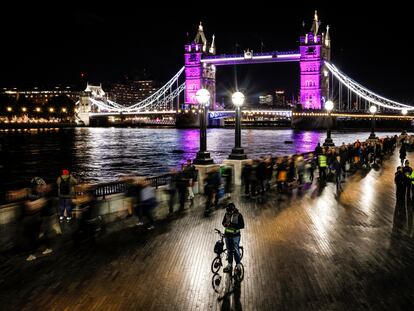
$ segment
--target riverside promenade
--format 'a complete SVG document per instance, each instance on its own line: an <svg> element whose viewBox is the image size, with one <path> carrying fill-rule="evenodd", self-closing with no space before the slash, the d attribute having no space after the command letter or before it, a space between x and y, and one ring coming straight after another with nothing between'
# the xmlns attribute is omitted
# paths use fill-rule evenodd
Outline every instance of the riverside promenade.
<svg viewBox="0 0 414 311"><path fill-rule="evenodd" d="M241 243L244 247L245 279L220 301L212 287L210 265L214 257L213 246L218 237L213 228L220 228L224 210L216 210L207 218L203 216L204 198L197 196L195 206L172 218L158 223L154 231L145 231L134 226L135 219L126 219L109 226L107 234L98 238L94 245L86 244L76 248L69 240L58 247L54 253L28 263L23 256L0 255L0 303L2 310L412 310L414 303L414 262L413 211L411 203L396 208L395 197L394 173L399 161L397 149L379 170L360 171L348 178L344 186L344 192L338 198L333 182L321 190L315 186L301 194L294 191L291 196L269 193L263 203L241 198L236 189L233 201L243 214L246 226L242 233ZM409 154L409 161L414 164L414 156Z"/></svg>

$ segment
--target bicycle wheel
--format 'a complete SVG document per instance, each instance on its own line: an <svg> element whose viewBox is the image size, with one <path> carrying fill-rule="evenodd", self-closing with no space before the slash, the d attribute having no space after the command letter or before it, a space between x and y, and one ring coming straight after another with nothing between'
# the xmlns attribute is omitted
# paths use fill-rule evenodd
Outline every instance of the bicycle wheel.
<svg viewBox="0 0 414 311"><path fill-rule="evenodd" d="M220 256L218 256L214 258L211 265L211 270L213 274L217 273L220 269L222 265L222 261Z"/></svg>
<svg viewBox="0 0 414 311"><path fill-rule="evenodd" d="M222 285L222 276L217 273L215 273L212 278L212 286L215 292L218 293L219 293Z"/></svg>
<svg viewBox="0 0 414 311"><path fill-rule="evenodd" d="M244 267L242 263L240 265L240 269L235 269L234 274L234 278L236 282L240 282L243 281L244 277Z"/></svg>
<svg viewBox="0 0 414 311"><path fill-rule="evenodd" d="M239 247L240 256L240 260L242 260L244 253L244 247L242 246Z"/></svg>

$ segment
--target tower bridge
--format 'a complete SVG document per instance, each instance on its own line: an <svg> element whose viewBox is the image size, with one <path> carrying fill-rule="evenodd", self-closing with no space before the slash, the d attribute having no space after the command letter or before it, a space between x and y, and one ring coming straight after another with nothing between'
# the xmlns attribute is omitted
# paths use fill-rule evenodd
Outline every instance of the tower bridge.
<svg viewBox="0 0 414 311"><path fill-rule="evenodd" d="M309 122L308 118L324 118L323 113L325 102L329 99L336 103L333 112L351 118L372 117L368 111L369 106L375 105L383 116L399 116L413 110L413 106L388 99L366 88L345 74L331 62L331 42L329 26L324 27L323 32L316 10L311 29L299 38L299 48L286 51L273 51L257 53L249 49L240 54L216 54L215 35L209 43L205 34L203 25L200 23L194 40L184 45L184 66L166 83L156 92L140 102L125 106L109 100L101 86L88 85L83 95L78 102L78 118L86 124L93 118L136 116L144 115L156 118L160 116L173 117L178 123L182 121L196 125L198 106L195 95L198 90L202 88L208 89L211 95L209 110L210 120L232 117L233 112L224 110L216 100L216 73L221 66L293 62L299 63L300 69L299 101L293 114L291 110L272 114L283 118L287 117L301 121ZM254 110L252 114L266 114L265 111Z"/></svg>

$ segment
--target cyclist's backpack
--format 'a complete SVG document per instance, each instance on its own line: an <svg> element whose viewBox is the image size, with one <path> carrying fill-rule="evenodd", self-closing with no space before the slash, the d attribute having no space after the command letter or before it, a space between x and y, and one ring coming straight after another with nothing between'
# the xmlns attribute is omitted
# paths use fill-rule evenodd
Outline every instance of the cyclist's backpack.
<svg viewBox="0 0 414 311"><path fill-rule="evenodd" d="M61 178L61 182L59 186L61 196L62 195L69 195L70 193L70 177L68 178Z"/></svg>
<svg viewBox="0 0 414 311"><path fill-rule="evenodd" d="M220 254L223 252L224 246L224 242L223 242L220 240L218 240L215 245L214 248L214 252L219 255Z"/></svg>

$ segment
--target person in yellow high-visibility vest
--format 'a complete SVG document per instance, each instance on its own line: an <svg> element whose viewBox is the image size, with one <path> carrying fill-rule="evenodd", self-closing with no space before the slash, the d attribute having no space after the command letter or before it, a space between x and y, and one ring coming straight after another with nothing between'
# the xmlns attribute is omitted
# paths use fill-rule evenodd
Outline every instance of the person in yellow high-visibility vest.
<svg viewBox="0 0 414 311"><path fill-rule="evenodd" d="M325 149L323 149L321 154L318 155L318 160L319 176L321 184L326 182L326 176L327 160L326 153Z"/></svg>
<svg viewBox="0 0 414 311"><path fill-rule="evenodd" d="M413 198L414 200L414 170L412 170L411 174L407 176L409 178L410 186L412 193L411 198ZM409 194L410 190L407 185L407 197L409 197Z"/></svg>
<svg viewBox="0 0 414 311"><path fill-rule="evenodd" d="M241 262L240 253L240 230L244 228L244 220L242 215L233 203L229 203L226 208L226 212L223 219L222 224L225 228L225 239L227 250L227 258L228 264L223 270L224 273L232 272L233 257L236 263L236 272L240 272L240 260Z"/></svg>

